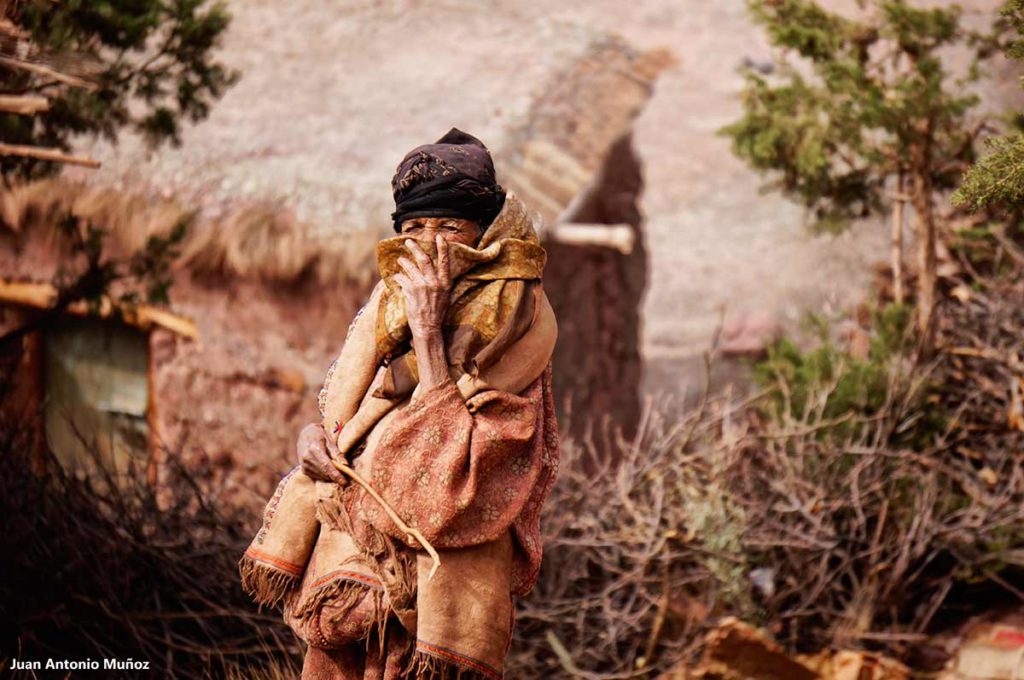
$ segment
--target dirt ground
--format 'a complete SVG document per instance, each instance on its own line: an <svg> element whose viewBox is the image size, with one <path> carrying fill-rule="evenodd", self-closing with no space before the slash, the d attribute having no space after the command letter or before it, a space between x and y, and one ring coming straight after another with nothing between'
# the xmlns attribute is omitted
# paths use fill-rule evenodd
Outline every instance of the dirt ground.
<svg viewBox="0 0 1024 680"><path fill-rule="evenodd" d="M390 206L389 180L398 159L412 146L438 137L453 124L475 133L498 152L500 175L502 147L553 69L597 36L617 32L638 48L669 47L678 59L659 79L653 97L636 123L635 145L645 167L646 187L642 207L646 215L650 253L649 287L643 311L648 391L686 393L699 384L699 359L720 320L734 324L752 316L760 323L793 326L806 310L838 311L863 295L869 284L871 262L884 256L885 230L879 222L864 223L837 237L813 237L805 228L800 208L775 195L758 193L763 180L730 153L728 141L714 131L738 117L742 61L767 62L772 56L758 30L749 23L743 0L708 2L669 0L566 0L555 5L526 0L446 0L440 3L405 0L341 3L229 1L234 16L223 59L243 72L243 79L214 109L210 119L187 131L182 148L148 155L135 139L93 149L106 162L96 181L125 180L153 185L212 209L223 201L251 197L279 199L295 209L319 236L342 239L349 230L385 230ZM1007 86L993 90L995 103L1020 100L1015 77L1002 65L997 72ZM999 1L963 2L972 21L987 21Z"/></svg>

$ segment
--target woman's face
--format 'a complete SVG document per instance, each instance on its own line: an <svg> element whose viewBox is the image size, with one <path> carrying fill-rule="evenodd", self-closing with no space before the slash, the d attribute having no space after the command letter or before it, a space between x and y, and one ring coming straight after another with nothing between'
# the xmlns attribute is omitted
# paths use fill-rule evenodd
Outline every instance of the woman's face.
<svg viewBox="0 0 1024 680"><path fill-rule="evenodd" d="M419 217L403 221L401 225L401 234L420 242L434 242L435 236L440 235L444 240L469 246L475 246L480 236L480 229L477 222L461 218L447 217Z"/></svg>

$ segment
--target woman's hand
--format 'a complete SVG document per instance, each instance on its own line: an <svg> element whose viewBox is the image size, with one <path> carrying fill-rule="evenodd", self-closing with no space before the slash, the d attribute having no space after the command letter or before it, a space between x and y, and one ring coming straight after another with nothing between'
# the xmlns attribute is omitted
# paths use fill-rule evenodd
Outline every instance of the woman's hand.
<svg viewBox="0 0 1024 680"><path fill-rule="evenodd" d="M404 273L396 273L393 278L400 286L405 299L406 315L414 339L423 339L431 335L440 335L442 323L448 307L451 284L448 262L448 244L439 234L435 239L438 254L436 267L416 241L409 239L405 243L414 260L403 257L397 261Z"/></svg>
<svg viewBox="0 0 1024 680"><path fill-rule="evenodd" d="M297 441L297 456L303 473L315 481L325 481L334 482L344 486L348 483L348 478L332 464L331 459L337 455L336 444L327 437L322 426L317 423L311 423L302 430Z"/></svg>

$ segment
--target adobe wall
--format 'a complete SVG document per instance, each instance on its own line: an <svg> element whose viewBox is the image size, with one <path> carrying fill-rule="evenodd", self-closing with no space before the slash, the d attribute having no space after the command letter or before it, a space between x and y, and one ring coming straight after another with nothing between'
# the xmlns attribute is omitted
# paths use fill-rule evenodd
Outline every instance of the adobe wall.
<svg viewBox="0 0 1024 680"><path fill-rule="evenodd" d="M196 282L182 275L172 290L175 310L196 320L202 337L198 343L187 342L164 331L153 334L157 412L160 434L168 451L178 453L202 476L223 487L226 498L245 503L263 504L283 473L295 463L295 439L304 424L320 420L315 401L327 368L340 349L349 322L369 292L365 286L353 284L326 288L312 281L288 286L244 280Z"/></svg>

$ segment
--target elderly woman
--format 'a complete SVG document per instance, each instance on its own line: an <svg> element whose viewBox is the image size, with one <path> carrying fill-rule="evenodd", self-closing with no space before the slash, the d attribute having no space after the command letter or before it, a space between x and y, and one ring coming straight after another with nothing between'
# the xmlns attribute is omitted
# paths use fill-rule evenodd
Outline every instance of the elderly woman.
<svg viewBox="0 0 1024 680"><path fill-rule="evenodd" d="M525 207L497 184L490 154L478 139L454 128L435 143L417 147L402 160L392 181L396 209L392 216L399 236L381 241L376 251L381 280L350 326L343 349L329 371L319 399L322 422L305 427L297 444L300 465L285 476L264 512L263 525L240 563L243 585L260 604L283 605L285 620L308 645L302 677L319 679L410 678L501 678L513 627L514 597L526 594L537 580L541 557L539 513L554 480L558 459L558 438L552 403L550 359L556 335L554 316L539 282L546 257ZM437 549L438 567L426 549Z"/></svg>

